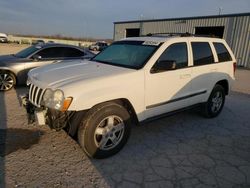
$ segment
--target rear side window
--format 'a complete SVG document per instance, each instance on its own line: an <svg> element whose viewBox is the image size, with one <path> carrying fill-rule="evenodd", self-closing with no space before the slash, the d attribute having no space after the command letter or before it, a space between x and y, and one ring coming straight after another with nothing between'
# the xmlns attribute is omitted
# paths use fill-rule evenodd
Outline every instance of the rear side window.
<svg viewBox="0 0 250 188"><path fill-rule="evenodd" d="M194 62L194 66L197 65L203 65L210 64L214 63L214 60L212 52L210 46L208 42L192 42L191 45L192 45L193 57Z"/></svg>
<svg viewBox="0 0 250 188"><path fill-rule="evenodd" d="M63 52L63 57L73 57L71 58L76 57L81 57L85 55L84 52L81 51L77 49L73 48L64 47Z"/></svg>
<svg viewBox="0 0 250 188"><path fill-rule="evenodd" d="M228 51L224 45L225 44L219 43L213 43L217 53L219 62L222 62L231 61L232 59Z"/></svg>

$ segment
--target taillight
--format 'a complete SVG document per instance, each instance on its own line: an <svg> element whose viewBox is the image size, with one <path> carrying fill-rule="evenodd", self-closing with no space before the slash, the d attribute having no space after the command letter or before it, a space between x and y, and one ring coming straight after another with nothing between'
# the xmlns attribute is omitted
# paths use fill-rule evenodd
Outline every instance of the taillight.
<svg viewBox="0 0 250 188"><path fill-rule="evenodd" d="M237 63L235 62L233 64L233 68L234 74L235 76L236 66L237 68Z"/></svg>

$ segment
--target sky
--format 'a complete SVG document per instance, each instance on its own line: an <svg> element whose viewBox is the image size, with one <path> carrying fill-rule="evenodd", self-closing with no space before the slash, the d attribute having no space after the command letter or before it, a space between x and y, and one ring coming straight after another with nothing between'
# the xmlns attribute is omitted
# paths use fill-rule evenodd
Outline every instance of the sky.
<svg viewBox="0 0 250 188"><path fill-rule="evenodd" d="M53 0L0 0L0 32L15 34L51 35L60 34L65 36L76 37L113 38L114 22L119 21L123 21L145 19L153 19L187 17L197 16L218 15L220 7L222 11L222 14L226 14L250 12L250 0L136 0Z"/></svg>

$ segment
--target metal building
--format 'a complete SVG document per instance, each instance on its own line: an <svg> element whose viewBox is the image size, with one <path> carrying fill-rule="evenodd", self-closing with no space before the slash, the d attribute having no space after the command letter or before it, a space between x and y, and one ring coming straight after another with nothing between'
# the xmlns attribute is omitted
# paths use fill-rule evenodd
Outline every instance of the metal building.
<svg viewBox="0 0 250 188"><path fill-rule="evenodd" d="M185 33L185 32L197 34L208 35L214 35L225 39L232 49L236 57L238 66L250 68L250 13L243 13L239 14L218 15L212 16L189 17L181 18L160 19L146 20L140 20L130 21L114 22L114 40L118 40L122 38L129 37L134 37L144 35L151 33Z"/></svg>

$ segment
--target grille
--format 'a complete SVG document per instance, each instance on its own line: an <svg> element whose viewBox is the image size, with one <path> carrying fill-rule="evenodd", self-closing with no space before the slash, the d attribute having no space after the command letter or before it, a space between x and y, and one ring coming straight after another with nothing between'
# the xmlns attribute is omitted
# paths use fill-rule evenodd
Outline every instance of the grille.
<svg viewBox="0 0 250 188"><path fill-rule="evenodd" d="M41 101L45 90L42 89L32 84L30 84L29 95L29 101L34 105L38 107L42 106L41 105Z"/></svg>

